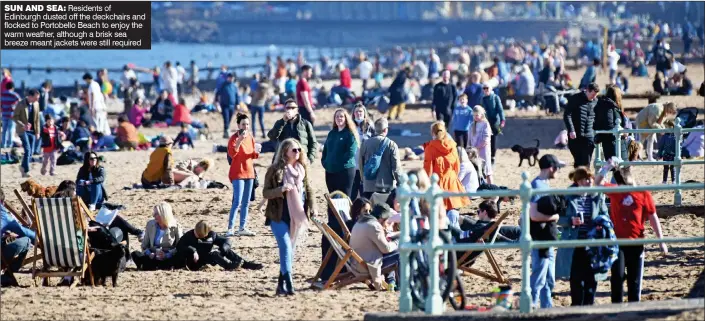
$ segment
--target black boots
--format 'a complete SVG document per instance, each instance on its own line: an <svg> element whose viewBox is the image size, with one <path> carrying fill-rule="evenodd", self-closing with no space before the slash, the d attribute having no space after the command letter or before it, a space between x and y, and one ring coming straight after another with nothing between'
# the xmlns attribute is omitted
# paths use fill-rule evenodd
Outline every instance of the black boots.
<svg viewBox="0 0 705 321"><path fill-rule="evenodd" d="M249 261L244 261L241 266L243 269L256 270L261 270L263 267L264 266L260 263L253 262Z"/></svg>
<svg viewBox="0 0 705 321"><path fill-rule="evenodd" d="M285 281L285 286L286 294L289 295L293 295L295 294L292 277L290 273L287 273L283 275L284 283Z"/></svg>
<svg viewBox="0 0 705 321"><path fill-rule="evenodd" d="M282 273L280 272L278 279L278 283L276 291L276 295L285 295L286 293L284 287L284 278Z"/></svg>

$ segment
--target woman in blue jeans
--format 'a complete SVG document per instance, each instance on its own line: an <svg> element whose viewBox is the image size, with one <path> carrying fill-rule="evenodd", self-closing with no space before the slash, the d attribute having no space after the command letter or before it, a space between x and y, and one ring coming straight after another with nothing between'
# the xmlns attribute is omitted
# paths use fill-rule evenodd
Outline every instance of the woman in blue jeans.
<svg viewBox="0 0 705 321"><path fill-rule="evenodd" d="M103 185L105 180L105 168L99 164L98 155L94 152L86 152L84 155L84 161L83 166L79 169L76 181L77 189L77 193L88 207L93 211L101 207L104 202L108 199L107 194Z"/></svg>
<svg viewBox="0 0 705 321"><path fill-rule="evenodd" d="M256 144L253 136L249 131L250 121L247 115L243 114L237 114L236 119L239 130L231 136L228 142L228 155L230 159L230 163L229 178L233 185L233 196L229 219L227 236L255 236L255 233L247 229L246 226L249 204L251 197L255 175L254 163L253 160L259 157L259 144ZM239 207L240 219L239 231L236 234L234 230L235 218Z"/></svg>
<svg viewBox="0 0 705 321"><path fill-rule="evenodd" d="M280 271L276 293L278 295L294 295L294 290L292 277L293 269L292 264L295 245L299 234L304 234L309 219L312 215L316 216L313 191L309 183L307 161L298 140L288 139L281 143L275 157L275 161L268 169L265 176L263 190L263 197L268 200L265 212L266 218L265 225L270 225L278 246L280 259Z"/></svg>

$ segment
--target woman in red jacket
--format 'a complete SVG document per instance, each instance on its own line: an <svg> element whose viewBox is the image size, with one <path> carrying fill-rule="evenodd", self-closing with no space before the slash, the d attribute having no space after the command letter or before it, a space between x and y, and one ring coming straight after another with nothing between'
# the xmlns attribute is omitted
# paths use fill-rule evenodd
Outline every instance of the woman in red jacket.
<svg viewBox="0 0 705 321"><path fill-rule="evenodd" d="M186 103L184 98L179 98L179 103L175 106L174 110L173 115L171 126L179 126L183 123L188 124L195 128L203 128L204 126L200 121L196 119L192 119L190 114L190 110L186 107Z"/></svg>
<svg viewBox="0 0 705 321"><path fill-rule="evenodd" d="M233 185L233 198L229 218L227 236L255 236L255 233L246 228L248 209L255 176L254 164L253 160L259 157L261 145L255 143L254 138L249 130L250 126L250 120L248 116L244 114L237 114L236 119L239 130L231 136L228 142L228 155L232 160L229 172L229 178ZM238 232L234 232L235 217L238 206L240 210L240 223Z"/></svg>

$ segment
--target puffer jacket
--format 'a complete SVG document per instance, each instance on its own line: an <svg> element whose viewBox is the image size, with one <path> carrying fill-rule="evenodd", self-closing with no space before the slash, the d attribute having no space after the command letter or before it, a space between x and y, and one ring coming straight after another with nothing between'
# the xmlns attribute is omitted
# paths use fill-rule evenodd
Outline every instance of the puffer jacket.
<svg viewBox="0 0 705 321"><path fill-rule="evenodd" d="M277 120L266 136L271 140L276 141L279 143L289 138L294 138L298 140L311 163L313 162L317 153L318 145L312 124L306 120L297 115L295 119L289 121L285 121L282 119ZM291 134L298 134L298 137Z"/></svg>
<svg viewBox="0 0 705 321"><path fill-rule="evenodd" d="M593 130L611 130L617 127L617 120L619 120L621 126L624 127L626 123L626 120L615 102L609 98L603 96L598 98L598 101L594 109L594 119Z"/></svg>
<svg viewBox="0 0 705 321"><path fill-rule="evenodd" d="M575 132L577 137L594 138L594 132L593 128L595 117L595 113L594 109L598 100L589 101L584 91L568 98L568 103L564 113L564 122L568 132Z"/></svg>

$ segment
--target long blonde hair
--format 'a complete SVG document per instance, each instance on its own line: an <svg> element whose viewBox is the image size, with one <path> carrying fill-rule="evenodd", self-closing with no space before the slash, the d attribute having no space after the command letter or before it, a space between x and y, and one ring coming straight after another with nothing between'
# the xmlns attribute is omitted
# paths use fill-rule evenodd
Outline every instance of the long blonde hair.
<svg viewBox="0 0 705 321"><path fill-rule="evenodd" d="M168 227L172 227L178 224L174 216L172 206L168 203L163 201L154 206L154 213L161 218Z"/></svg>
<svg viewBox="0 0 705 321"><path fill-rule="evenodd" d="M283 171L288 163L288 158L287 153L291 148L295 148L297 147L302 149L299 156L298 162L303 165L308 174L308 165L307 158L301 145L295 138L290 138L285 140L280 143L274 158L274 163L270 166L279 171Z"/></svg>
<svg viewBox="0 0 705 321"><path fill-rule="evenodd" d="M486 113L485 109L481 106L477 105L473 107L473 115L477 114L481 115L481 117L482 121L487 122ZM476 127L477 122L475 121L473 116L473 121L471 127L473 135L476 134L476 130L477 126Z"/></svg>
<svg viewBox="0 0 705 321"><path fill-rule="evenodd" d="M337 125L335 122L335 118L337 114L337 113L342 112L344 116L345 120L345 126L350 132L353 136L359 148L360 144L359 139L357 132L357 127L352 119L345 109L341 108L337 108L339 109L336 109L333 116L334 116L333 123L334 128L337 129Z"/></svg>
<svg viewBox="0 0 705 321"><path fill-rule="evenodd" d="M435 137L439 140L443 140L445 139L447 135L446 126L444 122L440 121L435 121L431 126L431 134L437 136Z"/></svg>

